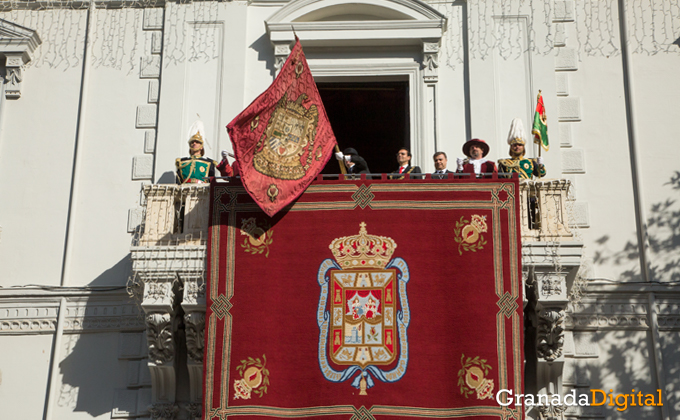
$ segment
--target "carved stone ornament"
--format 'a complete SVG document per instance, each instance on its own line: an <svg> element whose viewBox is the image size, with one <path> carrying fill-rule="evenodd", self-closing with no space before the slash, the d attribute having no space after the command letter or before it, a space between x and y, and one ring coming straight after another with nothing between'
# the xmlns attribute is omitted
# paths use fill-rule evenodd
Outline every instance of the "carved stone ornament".
<svg viewBox="0 0 680 420"><path fill-rule="evenodd" d="M423 42L423 58L424 78L426 82L436 82L438 79L438 72L437 70L439 66L438 54L439 52L439 44L436 42Z"/></svg>
<svg viewBox="0 0 680 420"><path fill-rule="evenodd" d="M173 361L175 351L172 330L172 316L168 313L153 313L146 316L147 332L148 352L149 360L158 365Z"/></svg>
<svg viewBox="0 0 680 420"><path fill-rule="evenodd" d="M543 310L539 315L537 341L537 355L547 361L553 361L562 356L564 340L564 333L563 322L565 315L564 311L554 310Z"/></svg>
<svg viewBox="0 0 680 420"><path fill-rule="evenodd" d="M22 69L22 67L6 67L5 82L5 90L6 98L11 99L18 99L21 95Z"/></svg>
<svg viewBox="0 0 680 420"><path fill-rule="evenodd" d="M37 47L42 41L35 31L0 18L0 59L5 58L5 94L7 99L18 99L21 95L21 84L23 80L23 73L24 65L31 61L31 56Z"/></svg>
<svg viewBox="0 0 680 420"><path fill-rule="evenodd" d="M184 279L184 295L182 305L186 309L185 305L197 305L205 307L205 283L202 278L200 279Z"/></svg>
<svg viewBox="0 0 680 420"><path fill-rule="evenodd" d="M186 405L186 408L189 413L189 419L192 420L200 420L202 417L202 404L200 403L190 403Z"/></svg>
<svg viewBox="0 0 680 420"><path fill-rule="evenodd" d="M291 51L290 46L290 45L286 43L287 44L281 44L275 45L275 55L279 56L282 55L289 55Z"/></svg>
<svg viewBox="0 0 680 420"><path fill-rule="evenodd" d="M179 412L179 408L176 404L168 403L158 403L151 405L148 409L152 420L174 420Z"/></svg>
<svg viewBox="0 0 680 420"><path fill-rule="evenodd" d="M204 341L205 319L205 314L200 312L192 312L184 315L185 327L187 351L189 359L194 362L199 363L203 362Z"/></svg>
<svg viewBox="0 0 680 420"><path fill-rule="evenodd" d="M540 418L540 420L564 420L564 413L567 407L563 405L542 405L538 407Z"/></svg>
<svg viewBox="0 0 680 420"><path fill-rule="evenodd" d="M560 295L562 292L561 282L559 278L556 278L548 275L544 275L541 279L541 293L545 298L549 297L553 295Z"/></svg>
<svg viewBox="0 0 680 420"><path fill-rule="evenodd" d="M274 44L274 49L275 59L274 66L277 73L278 73L285 63L291 51L291 45L289 42L285 42L281 43L278 42Z"/></svg>
<svg viewBox="0 0 680 420"><path fill-rule="evenodd" d="M147 288L146 293L145 300L149 300L156 301L161 300L167 297L170 293L171 289L171 285L167 283L146 283Z"/></svg>
<svg viewBox="0 0 680 420"><path fill-rule="evenodd" d="M284 65L287 58L287 56L278 56L275 58L275 62L274 66L277 73L283 66Z"/></svg>

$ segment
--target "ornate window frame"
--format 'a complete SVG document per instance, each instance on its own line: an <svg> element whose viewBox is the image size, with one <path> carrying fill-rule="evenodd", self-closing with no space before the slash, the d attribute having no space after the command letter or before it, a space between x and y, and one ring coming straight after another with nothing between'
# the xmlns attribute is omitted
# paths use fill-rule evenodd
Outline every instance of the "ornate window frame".
<svg viewBox="0 0 680 420"><path fill-rule="evenodd" d="M4 93L7 99L18 99L21 95L21 84L23 80L23 69L26 64L31 61L32 55L35 50L42 42L36 31L13 23L6 20L0 19L0 58L5 58L4 75Z"/></svg>
<svg viewBox="0 0 680 420"><path fill-rule="evenodd" d="M424 2L417 0L295 0L280 9L264 22L274 50L275 66L277 72L288 57L296 35L308 51L327 53L341 50L351 52L331 59L315 60L312 54L307 54L310 67L316 79L341 79L398 78L409 81L411 146L415 162L427 162L422 157L433 155L437 137L436 119L437 107L438 55L447 20L445 16ZM382 53L395 50L416 51L416 57L400 59L385 59ZM361 60L347 58L355 51L361 51Z"/></svg>

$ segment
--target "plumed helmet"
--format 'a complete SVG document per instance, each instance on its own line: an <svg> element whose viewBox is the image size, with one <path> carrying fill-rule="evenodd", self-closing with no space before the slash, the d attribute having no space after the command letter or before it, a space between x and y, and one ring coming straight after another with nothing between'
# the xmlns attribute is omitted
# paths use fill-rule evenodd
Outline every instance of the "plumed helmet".
<svg viewBox="0 0 680 420"><path fill-rule="evenodd" d="M205 135L205 131L204 126L201 120L196 120L190 128L188 136L189 138L188 142L191 149L191 144L194 140L200 143L200 148L197 149L201 151L201 156L205 155L204 143Z"/></svg>
<svg viewBox="0 0 680 420"><path fill-rule="evenodd" d="M189 138L188 142L190 145L193 140L198 141L202 146L204 142L205 132L204 126L201 120L196 120L190 128L188 136Z"/></svg>
<svg viewBox="0 0 680 420"><path fill-rule="evenodd" d="M526 145L525 136L525 132L523 127L522 120L518 118L512 119L510 130L508 136L507 141L509 145L519 144Z"/></svg>

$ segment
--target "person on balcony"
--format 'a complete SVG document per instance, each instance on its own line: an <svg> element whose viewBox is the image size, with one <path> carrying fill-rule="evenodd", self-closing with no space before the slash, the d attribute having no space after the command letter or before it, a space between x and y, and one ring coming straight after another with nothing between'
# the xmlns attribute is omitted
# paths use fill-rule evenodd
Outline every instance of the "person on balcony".
<svg viewBox="0 0 680 420"><path fill-rule="evenodd" d="M500 159L498 162L499 172L511 174L518 173L520 179L532 179L532 177L542 178L547 174L541 157L534 159L530 159L524 158L525 152L525 133L521 119L515 118L512 122L507 141L510 146L509 151L510 159Z"/></svg>
<svg viewBox="0 0 680 420"><path fill-rule="evenodd" d="M411 166L411 152L407 149L403 148L398 151L396 156L399 168L393 172L394 174L389 176L390 179L403 179L405 174L418 174L422 173L420 166ZM411 176L411 178L419 178L417 177Z"/></svg>
<svg viewBox="0 0 680 420"><path fill-rule="evenodd" d="M353 174L370 173L368 168L367 163L358 153L354 148L347 148L342 152L336 152L335 154L337 161L343 161L347 169L347 174Z"/></svg>
<svg viewBox="0 0 680 420"><path fill-rule="evenodd" d="M217 164L214 160L204 157L205 153L204 146L205 130L202 122L198 120L191 127L189 133L189 157L177 158L175 163L176 167L177 183L181 184L188 183L202 183L207 182L208 177L214 177Z"/></svg>
<svg viewBox="0 0 680 420"><path fill-rule="evenodd" d="M231 177L239 175L238 170L238 166L235 160L233 167L229 164L228 158L229 154L226 150L222 150L221 153L222 159L216 167L220 171L221 176L226 177Z"/></svg>
<svg viewBox="0 0 680 420"><path fill-rule="evenodd" d="M485 158L488 154L490 149L489 145L483 140L479 139L469 139L463 146L462 151L467 158L457 158L457 173L463 173L474 174L478 178L487 173L493 173L497 172L495 163Z"/></svg>
<svg viewBox="0 0 680 420"><path fill-rule="evenodd" d="M448 177L447 173L453 173L447 169L447 156L445 152L436 152L433 156L435 171L432 175L432 179L444 179Z"/></svg>

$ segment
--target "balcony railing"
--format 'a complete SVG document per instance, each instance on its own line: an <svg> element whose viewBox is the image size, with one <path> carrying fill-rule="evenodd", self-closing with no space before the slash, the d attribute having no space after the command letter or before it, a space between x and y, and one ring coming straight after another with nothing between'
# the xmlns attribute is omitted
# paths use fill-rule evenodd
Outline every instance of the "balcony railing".
<svg viewBox="0 0 680 420"><path fill-rule="evenodd" d="M209 188L208 184L187 184L185 185L145 185L143 191L146 201L143 223L133 245L145 247L180 245L188 246L205 245L207 237ZM570 181L566 180L521 180L520 185L521 235L523 242L550 242L572 240L573 234L569 226L568 210Z"/></svg>
<svg viewBox="0 0 680 420"><path fill-rule="evenodd" d="M207 239L209 188L209 184L191 184L177 185L160 184L156 185L144 185L143 190L146 203L143 222L132 246L196 245L204 245Z"/></svg>

